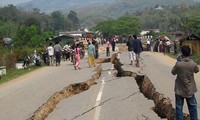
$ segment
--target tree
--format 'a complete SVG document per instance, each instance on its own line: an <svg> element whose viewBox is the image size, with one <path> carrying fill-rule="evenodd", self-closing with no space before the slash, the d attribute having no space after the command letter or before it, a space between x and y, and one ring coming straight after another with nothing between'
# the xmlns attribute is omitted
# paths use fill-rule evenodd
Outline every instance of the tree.
<svg viewBox="0 0 200 120"><path fill-rule="evenodd" d="M40 35L40 31L38 27L34 25L30 25L32 26L21 26L18 31L15 39L14 40L14 47L17 48L29 48L27 47L34 48L43 47L44 43L45 45L45 40L51 36L52 36L52 32L47 32L49 31L44 32L41 34Z"/></svg>
<svg viewBox="0 0 200 120"><path fill-rule="evenodd" d="M190 23L189 22L190 26L192 33L196 34L200 36L200 16L195 16L197 17L191 18L189 19Z"/></svg>
<svg viewBox="0 0 200 120"><path fill-rule="evenodd" d="M185 34L186 36L190 34L191 32L191 30L190 25L191 25L190 21L188 17L181 17L181 20L180 25L181 29Z"/></svg>
<svg viewBox="0 0 200 120"><path fill-rule="evenodd" d="M122 17L116 20L110 20L98 23L96 27L94 28L99 31L103 34L104 37L110 37L114 35L125 36L129 35L130 34L136 34L138 35L140 33L141 29L141 25L139 21L140 20L135 17Z"/></svg>
<svg viewBox="0 0 200 120"><path fill-rule="evenodd" d="M62 11L55 11L51 13L51 15L53 22L53 29L56 31L62 30L64 26L64 17L62 13L60 12Z"/></svg>
<svg viewBox="0 0 200 120"><path fill-rule="evenodd" d="M15 37L17 30L18 27L15 23L11 22L7 21L9 22L1 22L0 25L0 38L3 38L8 37L13 39Z"/></svg>
<svg viewBox="0 0 200 120"><path fill-rule="evenodd" d="M77 13L75 11L71 10L70 11L67 17L67 18L73 22L75 29L81 28L80 27L80 22L78 16L77 18Z"/></svg>
<svg viewBox="0 0 200 120"><path fill-rule="evenodd" d="M19 10L14 6L11 4L2 8L0 8L0 20L4 21L5 22L9 21L16 22L17 22L19 18L18 14Z"/></svg>

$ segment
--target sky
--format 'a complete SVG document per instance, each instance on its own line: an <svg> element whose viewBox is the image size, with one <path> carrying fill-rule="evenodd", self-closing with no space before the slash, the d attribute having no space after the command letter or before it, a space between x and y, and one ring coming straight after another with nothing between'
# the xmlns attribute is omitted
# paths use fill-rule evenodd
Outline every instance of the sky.
<svg viewBox="0 0 200 120"><path fill-rule="evenodd" d="M17 5L18 4L25 2L32 1L30 0L0 0L0 6L5 6L9 4ZM200 3L200 0L193 0L195 1L199 1Z"/></svg>
<svg viewBox="0 0 200 120"><path fill-rule="evenodd" d="M11 4L15 5L25 2L30 1L32 0L0 0L0 6L5 6L9 4Z"/></svg>

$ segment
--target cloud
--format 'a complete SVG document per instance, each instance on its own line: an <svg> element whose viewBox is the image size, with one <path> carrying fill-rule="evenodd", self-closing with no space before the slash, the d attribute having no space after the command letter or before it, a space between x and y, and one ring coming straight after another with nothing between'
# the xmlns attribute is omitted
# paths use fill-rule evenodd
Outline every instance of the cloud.
<svg viewBox="0 0 200 120"><path fill-rule="evenodd" d="M19 4L30 1L32 0L0 0L0 6L5 6L9 4L11 4L15 5Z"/></svg>

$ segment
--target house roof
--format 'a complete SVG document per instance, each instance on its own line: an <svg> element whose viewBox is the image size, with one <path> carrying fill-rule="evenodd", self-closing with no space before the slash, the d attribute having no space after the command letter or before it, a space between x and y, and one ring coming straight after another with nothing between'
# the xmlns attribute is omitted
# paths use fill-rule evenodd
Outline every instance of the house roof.
<svg viewBox="0 0 200 120"><path fill-rule="evenodd" d="M55 36L52 38L50 39L53 41L60 40L60 38L65 37L74 39L75 37L71 35L61 35L59 36Z"/></svg>
<svg viewBox="0 0 200 120"><path fill-rule="evenodd" d="M186 40L186 41L199 40L200 42L200 36L199 36L195 34L192 34L185 36L179 39L179 41L183 41Z"/></svg>
<svg viewBox="0 0 200 120"><path fill-rule="evenodd" d="M162 35L158 37L161 41L169 41L167 40L171 41L170 40L167 36L163 35Z"/></svg>
<svg viewBox="0 0 200 120"><path fill-rule="evenodd" d="M168 35L183 35L185 33L181 32L167 32Z"/></svg>

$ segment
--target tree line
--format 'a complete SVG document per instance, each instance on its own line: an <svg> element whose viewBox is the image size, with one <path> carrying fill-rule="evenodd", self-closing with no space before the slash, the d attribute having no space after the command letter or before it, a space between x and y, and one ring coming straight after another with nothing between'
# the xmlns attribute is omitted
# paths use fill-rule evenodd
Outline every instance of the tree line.
<svg viewBox="0 0 200 120"><path fill-rule="evenodd" d="M200 35L200 21L200 11L200 4L199 4L192 6L188 6L187 4L183 3L179 5L169 6L163 6L163 8L162 10L158 10L153 8L149 8L142 11L138 11L132 14L133 15L137 16L140 20L142 24L142 28L151 29L160 29L160 31L165 32L175 32L180 31L185 33L186 34L194 33L195 34Z"/></svg>
<svg viewBox="0 0 200 120"><path fill-rule="evenodd" d="M94 27L96 31L97 30L101 31L105 37L109 37L111 35L120 35L122 36L130 34L138 34L140 33L142 29L158 29L160 30L162 34L164 34L168 32L182 32L186 35L191 34L195 34L200 36L200 11L200 4L198 4L194 6L188 6L187 4L183 3L179 5L169 6L162 6L163 9L147 8L146 9L134 12L126 12L123 17L121 17L115 20L107 20L102 22L96 23L98 24Z"/></svg>
<svg viewBox="0 0 200 120"><path fill-rule="evenodd" d="M81 27L80 21L82 22L85 20L79 20L76 12L71 10L68 14L64 14L63 12L59 11L55 11L50 14L41 13L39 9L35 8L30 12L26 12L12 5L10 5L0 8L0 40L7 37L12 38L14 43L12 47L14 52L17 54L23 51L26 51L31 48L30 50L44 47L45 43L48 38L58 34L59 31L76 30ZM193 6L189 6L183 3L179 5L169 6L162 6L163 8L162 10L158 10L154 8L146 8L146 9L134 12L126 12L123 16L116 19L109 19L105 21L101 21L95 24L94 30L97 30L102 33L103 37L110 37L114 35L125 36L132 34L139 34L142 29L158 29L162 32L176 32L178 31L183 32L186 34L194 33L195 34L200 35L200 3ZM10 50L0 46L0 55L2 55L5 51ZM91 16L87 19L93 19Z"/></svg>
<svg viewBox="0 0 200 120"><path fill-rule="evenodd" d="M48 45L47 40L52 37L56 35L61 31L72 30L76 30L81 27L80 26L79 19L75 11L70 11L69 14L64 14L60 11L55 11L50 14L41 13L39 9L35 8L30 12L25 11L16 7L17 6L10 5L3 7L0 8L0 65L5 65L8 67L6 68L11 68L15 66L15 62L19 60L23 60L24 56L27 54L31 55L36 48L40 53L46 49L45 47ZM6 38L11 38L12 40L12 44L8 45L3 44L3 39Z"/></svg>
<svg viewBox="0 0 200 120"><path fill-rule="evenodd" d="M80 26L79 19L75 11L70 11L68 15L63 14L61 11L55 11L48 15L44 13L40 13L39 9L35 8L30 12L26 12L21 9L19 9L12 5L10 5L0 8L0 40L7 37L13 39L14 45L15 48L30 47L34 48L35 47L42 47L42 46L46 39L55 35L58 35L58 32L66 30L77 30Z"/></svg>

